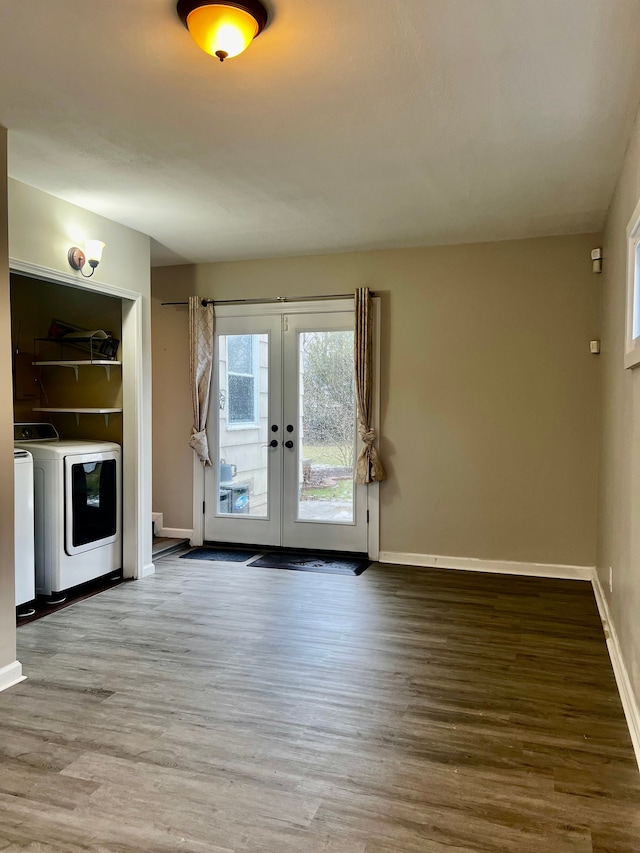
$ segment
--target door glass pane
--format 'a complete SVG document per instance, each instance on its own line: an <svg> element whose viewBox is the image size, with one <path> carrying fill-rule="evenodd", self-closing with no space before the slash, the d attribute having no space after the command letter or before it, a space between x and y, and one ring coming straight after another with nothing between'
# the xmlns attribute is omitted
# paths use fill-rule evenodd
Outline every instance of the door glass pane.
<svg viewBox="0 0 640 853"><path fill-rule="evenodd" d="M260 517L268 517L268 470L269 458L267 444L271 437L268 433L268 337L267 333L250 335L219 335L219 411L217 464L218 468L218 514Z"/></svg>
<svg viewBox="0 0 640 853"><path fill-rule="evenodd" d="M72 545L77 547L113 536L116 532L117 489L115 460L106 460L101 462L81 463L71 465L72 513Z"/></svg>
<svg viewBox="0 0 640 853"><path fill-rule="evenodd" d="M250 335L236 335L234 336L229 336L227 341L228 351L229 370L238 373L251 373L253 364L253 354L254 336Z"/></svg>
<svg viewBox="0 0 640 853"><path fill-rule="evenodd" d="M350 523L354 522L354 461L355 439L354 350L354 331L338 331L318 332L312 331L299 334L299 423L298 520Z"/></svg>

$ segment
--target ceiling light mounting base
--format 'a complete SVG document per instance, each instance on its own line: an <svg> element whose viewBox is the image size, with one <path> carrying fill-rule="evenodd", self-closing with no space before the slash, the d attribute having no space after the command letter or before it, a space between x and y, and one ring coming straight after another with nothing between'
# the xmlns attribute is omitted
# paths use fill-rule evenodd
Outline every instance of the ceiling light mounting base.
<svg viewBox="0 0 640 853"><path fill-rule="evenodd" d="M221 61L241 54L267 25L268 13L260 0L178 0L176 7L178 16L189 31L196 44L206 53L217 58Z"/></svg>
<svg viewBox="0 0 640 853"><path fill-rule="evenodd" d="M188 28L187 23L187 18L192 11L204 6L226 6L239 9L248 13L256 20L258 27L257 37L267 24L268 14L266 9L259 0L178 0L177 5L177 12L184 25Z"/></svg>

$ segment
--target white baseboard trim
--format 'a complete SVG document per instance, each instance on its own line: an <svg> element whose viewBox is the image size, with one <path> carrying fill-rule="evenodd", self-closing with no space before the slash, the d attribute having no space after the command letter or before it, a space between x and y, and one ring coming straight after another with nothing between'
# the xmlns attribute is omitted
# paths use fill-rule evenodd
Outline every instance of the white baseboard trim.
<svg viewBox="0 0 640 853"><path fill-rule="evenodd" d="M193 537L194 533L193 529L186 529L170 528L164 527L164 522L163 513L153 512L152 515L152 521L154 525L155 535L159 537L182 539L188 538L190 541Z"/></svg>
<svg viewBox="0 0 640 853"><path fill-rule="evenodd" d="M379 557L379 562L391 564L482 572L563 579L570 579L591 581L596 573L594 567L553 564L545 564L511 561L495 561L472 558L381 551Z"/></svg>
<svg viewBox="0 0 640 853"><path fill-rule="evenodd" d="M640 769L640 711L623 658L614 624L611 619L607 601L597 573L592 580L593 589L603 627L609 653L616 681L639 769Z"/></svg>
<svg viewBox="0 0 640 853"><path fill-rule="evenodd" d="M0 691L7 689L22 681L23 681L27 678L22 673L22 664L17 660L12 663L1 668L0 669Z"/></svg>
<svg viewBox="0 0 640 853"><path fill-rule="evenodd" d="M185 539L191 539L193 536L193 529L187 529L167 528L161 527L158 532L158 535L166 538Z"/></svg>
<svg viewBox="0 0 640 853"><path fill-rule="evenodd" d="M142 571L141 578L147 577L155 573L155 566L152 562L148 564L144 565Z"/></svg>

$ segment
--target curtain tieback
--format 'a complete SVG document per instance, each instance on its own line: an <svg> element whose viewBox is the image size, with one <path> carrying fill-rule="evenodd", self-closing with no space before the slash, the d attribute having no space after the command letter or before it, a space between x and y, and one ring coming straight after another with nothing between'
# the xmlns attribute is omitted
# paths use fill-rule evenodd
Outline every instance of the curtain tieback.
<svg viewBox="0 0 640 853"><path fill-rule="evenodd" d="M376 431L372 428L366 429L359 425L359 434L361 439L365 445L369 446L373 446L376 436Z"/></svg>
<svg viewBox="0 0 640 853"><path fill-rule="evenodd" d="M206 430L195 431L192 427L192 433L189 441L189 445L196 453L205 466L212 464L209 457L209 451Z"/></svg>

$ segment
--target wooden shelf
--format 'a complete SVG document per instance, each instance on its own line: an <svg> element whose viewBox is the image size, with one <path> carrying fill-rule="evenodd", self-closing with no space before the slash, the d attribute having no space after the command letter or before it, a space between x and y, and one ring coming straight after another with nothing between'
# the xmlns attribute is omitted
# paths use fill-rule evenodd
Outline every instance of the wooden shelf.
<svg viewBox="0 0 640 853"><path fill-rule="evenodd" d="M86 414L102 414L105 418L105 425L108 425L108 421L109 415L122 413L123 408L106 408L88 407L84 408L78 407L34 407L32 411L39 412L69 414L75 414L77 424L81 415Z"/></svg>
<svg viewBox="0 0 640 853"><path fill-rule="evenodd" d="M80 366L84 365L91 366L95 365L100 366L122 365L121 361L110 360L86 359L81 359L77 360L50 360L33 362L34 365L44 365L73 366L77 365Z"/></svg>
<svg viewBox="0 0 640 853"><path fill-rule="evenodd" d="M79 367L84 366L96 366L104 368L107 376L107 381L110 381L110 368L113 366L121 366L121 361L98 359L80 359L78 360L51 360L35 361L31 363L35 366L53 366L66 367L74 369L76 381L78 381L79 375Z"/></svg>

